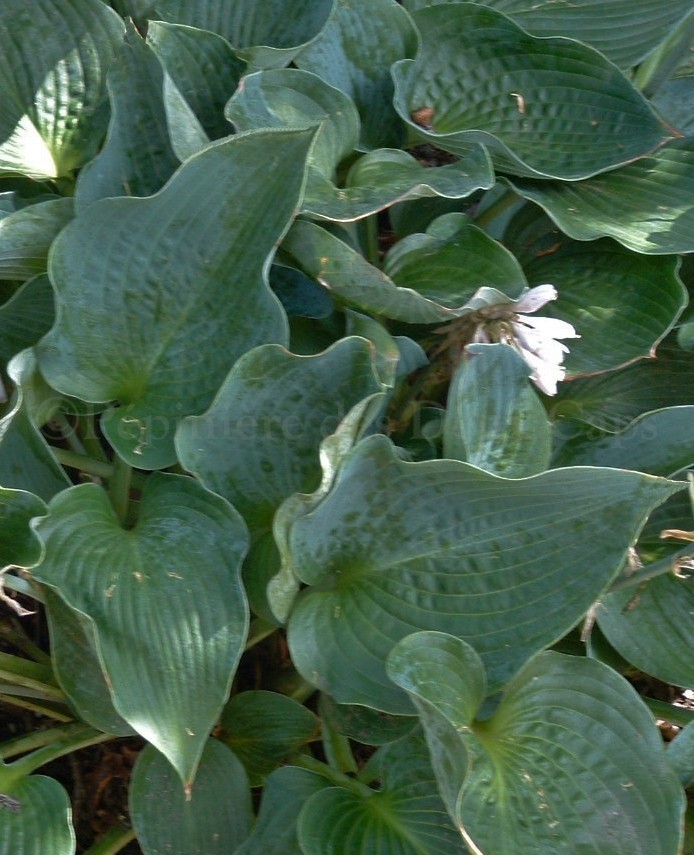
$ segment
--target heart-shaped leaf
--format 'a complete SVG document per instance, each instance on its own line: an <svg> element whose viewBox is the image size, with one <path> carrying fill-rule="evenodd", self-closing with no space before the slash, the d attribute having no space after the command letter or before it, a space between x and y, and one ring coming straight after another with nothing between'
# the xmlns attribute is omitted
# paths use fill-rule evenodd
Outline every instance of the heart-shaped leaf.
<svg viewBox="0 0 694 855"><path fill-rule="evenodd" d="M404 128L393 107L393 84L390 74L391 65L398 60L415 55L417 43L416 32L409 17L394 0L369 0L368 7L346 0L337 0L334 12L321 32L296 58L297 67L313 72L345 93L357 107L361 118L361 145L367 149L391 146L398 149L404 136Z"/></svg>
<svg viewBox="0 0 694 855"><path fill-rule="evenodd" d="M215 739L209 739L204 747L195 781L187 795L181 786L176 771L166 759L149 745L141 752L133 770L129 799L132 821L144 855L229 855L248 836L252 820L251 795L243 765L228 748Z"/></svg>
<svg viewBox="0 0 694 855"><path fill-rule="evenodd" d="M435 779L422 736L418 734L384 747L369 761L381 786L380 791L371 791L365 787L361 793L335 787L323 790L310 798L301 811L298 828L300 844L305 855L323 855L328 852L340 855L461 855L467 851L459 834L447 815L441 798L436 791Z"/></svg>
<svg viewBox="0 0 694 855"><path fill-rule="evenodd" d="M674 0L666 4L655 4L648 0L582 0L579 15L577 8L569 3L556 3L551 0L530 4L523 0L479 0L480 4L490 7L506 14L527 31L537 36L565 36L590 44L622 68L629 68L639 62L663 40L669 32L692 7L687 0ZM462 0L402 0L405 8L412 11L445 2L462 2Z"/></svg>
<svg viewBox="0 0 694 855"><path fill-rule="evenodd" d="M238 849L234 851L235 855L305 855L298 842L296 834L297 821L301 809L306 800L316 793L330 786L327 780L319 775L299 767L286 766L275 770L268 778L264 788L259 813L251 835Z"/></svg>
<svg viewBox="0 0 694 855"><path fill-rule="evenodd" d="M549 465L551 442L550 430L545 410L529 381L530 368L521 356L506 344L473 344L467 347L465 354L451 382L444 424L443 443L444 456L468 462L495 474L510 478L517 478L533 475L546 469Z"/></svg>
<svg viewBox="0 0 694 855"><path fill-rule="evenodd" d="M66 198L55 198L29 205L0 220L0 279L26 280L47 270L47 258L50 247L56 236L73 217L73 200Z"/></svg>
<svg viewBox="0 0 694 855"><path fill-rule="evenodd" d="M221 731L218 736L235 754L244 765L251 786L258 786L264 783L266 777L285 759L307 743L317 738L319 731L319 721L313 713L295 700L272 691L247 691L235 695L225 707L220 720Z"/></svg>
<svg viewBox="0 0 694 855"><path fill-rule="evenodd" d="M33 351L26 349L13 358L8 367L8 372L16 387L16 395L12 408L0 421L0 482L3 486L30 491L47 501L57 493L70 486L70 482L61 466L57 462L39 428L45 421L35 413L38 407L48 413L59 404L60 399L46 385L37 370Z"/></svg>
<svg viewBox="0 0 694 855"><path fill-rule="evenodd" d="M401 60L393 65L396 109L418 137L455 153L467 153L471 143L483 143L490 151L498 168L513 174L574 180L594 175L644 155L673 137L640 93L604 56L586 45L564 38L536 38L529 35L503 14L471 3L456 3L422 9L413 16L423 44L415 60Z"/></svg>
<svg viewBox="0 0 694 855"><path fill-rule="evenodd" d="M101 141L107 118L104 83L106 72L123 38L123 23L112 9L97 0L53 0L48 7L31 7L22 0L5 0L0 9L0 80L4 95L0 109L0 173L19 173L38 180L68 175L92 157Z"/></svg>
<svg viewBox="0 0 694 855"><path fill-rule="evenodd" d="M224 108L245 70L246 63L238 58L227 41L219 35L197 28L151 20L147 29L147 40L162 64L167 74L190 106L211 140L230 134L231 129L224 117Z"/></svg>
<svg viewBox="0 0 694 855"><path fill-rule="evenodd" d="M178 166L179 162L171 146L163 102L163 70L155 54L130 23L127 27L125 39L108 70L107 85L111 107L111 116L106 142L96 157L80 173L75 191L79 211L98 199L115 196L147 196L160 189Z"/></svg>
<svg viewBox="0 0 694 855"><path fill-rule="evenodd" d="M52 778L38 775L24 777L8 786L5 780L12 775L11 766L5 766L0 758L0 852L14 855L75 855L75 837L71 820L71 807L69 797L62 785Z"/></svg>
<svg viewBox="0 0 694 855"><path fill-rule="evenodd" d="M295 211L303 182L303 169L312 131L263 131L215 143L188 160L157 195L145 198L101 199L65 228L52 249L50 274L56 288L59 311L55 327L38 345L39 362L50 384L61 391L91 402L119 401L120 407L108 410L102 419L103 430L119 454L133 465L147 469L162 468L176 461L172 438L180 418L206 409L234 361L251 347L270 341L285 342L287 334L286 316L265 281L265 270L269 257ZM194 367L196 382L189 382Z"/></svg>
<svg viewBox="0 0 694 855"><path fill-rule="evenodd" d="M331 491L310 512L289 522L287 565L308 587L299 594L289 619L288 638L294 664L305 678L343 703L357 703L396 713L409 712L409 703L386 677L384 662L394 643L411 632L430 628L452 633L474 645L489 672L490 692L499 689L529 656L562 636L576 623L620 569L650 510L686 485L632 472L595 468L555 470L526 479L505 480L458 461L403 462L385 436L377 436L361 441L342 465Z"/></svg>
<svg viewBox="0 0 694 855"><path fill-rule="evenodd" d="M259 68L279 67L289 64L299 51L321 31L333 9L335 0L266 0L260 5L254 0L236 0L231 4L224 0L157 0L153 14L165 21L183 24L216 33L227 39L240 56Z"/></svg>
<svg viewBox="0 0 694 855"><path fill-rule="evenodd" d="M598 611L599 626L612 646L629 662L639 669L665 682L680 686L694 685L694 664L691 653L694 646L694 624L691 617L694 612L694 587L687 571L683 571L684 579L672 575L656 577L644 586L625 589L603 597Z"/></svg>
<svg viewBox="0 0 694 855"><path fill-rule="evenodd" d="M639 253L654 254L688 253L694 249L694 135L671 143L657 151L613 171L578 182L540 182L516 178L509 182L516 192L540 205L566 234L578 240L588 240L607 235Z"/></svg>
<svg viewBox="0 0 694 855"><path fill-rule="evenodd" d="M391 678L411 695L425 730L438 782L454 820L472 851L493 855L510 855L522 852L621 854L625 852L672 855L679 851L684 793L666 760L660 735L650 714L632 688L616 673L598 661L549 652L534 657L506 688L503 699L491 719L475 720L484 696L484 667L473 649L463 641L441 633L427 632L406 637L392 652L388 665Z"/></svg>
<svg viewBox="0 0 694 855"><path fill-rule="evenodd" d="M55 588L70 607L90 617L94 624L98 653L118 714L168 758L188 788L191 784L205 741L225 702L246 637L248 610L238 571L247 547L247 533L240 517L225 500L209 492L191 478L157 473L147 479L141 499L139 521L132 531L121 528L103 490L92 484L77 486L58 495L49 506L49 514L38 521L35 528L45 545L45 558L34 574L38 580Z"/></svg>

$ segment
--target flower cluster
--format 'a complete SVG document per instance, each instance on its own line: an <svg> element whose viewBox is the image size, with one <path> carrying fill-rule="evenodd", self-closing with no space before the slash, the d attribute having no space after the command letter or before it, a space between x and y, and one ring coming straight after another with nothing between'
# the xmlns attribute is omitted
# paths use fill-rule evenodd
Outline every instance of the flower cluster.
<svg viewBox="0 0 694 855"><path fill-rule="evenodd" d="M508 344L517 350L532 370L530 377L540 390L549 395L557 393L557 382L564 379L566 369L561 365L568 347L557 339L580 338L570 323L558 319L543 317L529 317L527 313L534 313L548 302L557 298L557 291L553 285L545 284L530 289L517 300L486 307L477 313L479 320L474 333L473 341L487 343L498 342Z"/></svg>

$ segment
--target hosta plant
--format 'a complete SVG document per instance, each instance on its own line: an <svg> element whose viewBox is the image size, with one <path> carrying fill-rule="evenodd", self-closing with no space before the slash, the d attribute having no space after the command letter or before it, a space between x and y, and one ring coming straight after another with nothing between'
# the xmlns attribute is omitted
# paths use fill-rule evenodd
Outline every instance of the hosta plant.
<svg viewBox="0 0 694 855"><path fill-rule="evenodd" d="M694 271L694 17L689 0L630 0L438 2L434 0L113 0L4 0L0 9L0 366L6 397L0 428L1 690L3 722L31 710L36 728L7 731L0 744L0 854L5 855L141 852L145 855L623 855L672 855L687 850L686 788L694 779L693 685L694 538L687 468L694 464L694 321L686 309ZM68 785L42 767L92 744L137 745L125 819L94 841L76 837ZM35 639L26 613L36 612L48 635Z"/></svg>

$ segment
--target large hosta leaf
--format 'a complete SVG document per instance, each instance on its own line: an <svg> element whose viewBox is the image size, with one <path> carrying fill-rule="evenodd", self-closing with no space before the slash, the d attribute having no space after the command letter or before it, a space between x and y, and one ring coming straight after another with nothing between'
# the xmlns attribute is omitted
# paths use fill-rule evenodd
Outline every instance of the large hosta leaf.
<svg viewBox="0 0 694 855"><path fill-rule="evenodd" d="M513 179L512 186L518 193L540 205L566 234L578 240L588 240L609 235L629 248L641 253L660 254L686 253L694 250L694 135L673 142L656 152L613 171L578 182L540 182L524 179Z"/></svg>
<svg viewBox="0 0 694 855"><path fill-rule="evenodd" d="M690 577L682 578L669 575L655 578L642 587L625 589L602 598L598 613L599 626L613 647L628 661L639 669L668 683L684 687L694 686L694 664L692 653L694 646L694 587Z"/></svg>
<svg viewBox="0 0 694 855"><path fill-rule="evenodd" d="M663 4L656 4L649 0L582 0L580 6L575 3L558 3L554 0L541 0L530 4L525 0L479 0L480 4L488 6L506 14L527 31L538 36L566 36L590 44L624 69L635 65L663 40L670 31L691 8L690 0L676 0ZM446 2L462 2L462 0L403 0L403 5L410 11Z"/></svg>
<svg viewBox="0 0 694 855"><path fill-rule="evenodd" d="M0 85L3 95L0 111L0 173L20 173L39 180L67 175L91 158L99 145L106 121L104 79L110 63L122 40L123 24L116 13L99 0L43 0L30 4L20 0L4 0L0 9Z"/></svg>
<svg viewBox="0 0 694 855"><path fill-rule="evenodd" d="M287 335L286 315L265 282L265 271L269 256L295 211L303 181L303 169L312 131L265 131L215 143L187 161L160 192L148 198L103 199L93 204L61 233L52 250L50 274L57 292L59 310L57 324L38 346L39 361L50 384L61 391L91 402L117 401L121 406L108 410L101 421L105 432L120 455L139 468L161 468L174 462L173 433L181 417L205 410L234 361L253 346L270 341L285 343Z"/></svg>
<svg viewBox="0 0 694 855"><path fill-rule="evenodd" d="M45 512L45 504L37 496L25 491L0 487L0 568L12 565L31 567L40 560L42 549L41 544L29 525L31 519Z"/></svg>
<svg viewBox="0 0 694 855"><path fill-rule="evenodd" d="M183 24L214 32L226 38L240 55L259 67L275 67L287 65L306 43L311 41L321 30L333 9L335 0L266 0L261 4L253 0L236 0L232 3L222 0L158 0L154 5L155 14L165 21Z"/></svg>
<svg viewBox="0 0 694 855"><path fill-rule="evenodd" d="M211 739L206 742L195 781L188 796L184 791L171 764L149 745L141 752L134 768L129 797L132 820L140 844L145 855L230 855L249 834L252 818L251 797L247 779L243 766L230 750L217 740Z"/></svg>
<svg viewBox="0 0 694 855"><path fill-rule="evenodd" d="M548 468L551 442L549 425L544 407L529 381L530 367L515 350L504 344L473 344L468 346L450 385L444 425L443 444L444 456L468 462L495 474L510 478L517 478L535 474Z"/></svg>
<svg viewBox="0 0 694 855"><path fill-rule="evenodd" d="M106 141L100 152L80 173L76 193L78 206L82 208L97 199L113 196L147 196L159 190L179 165L170 142L163 101L163 70L155 54L129 23L125 39L110 68L107 83L111 107L111 117Z"/></svg>
<svg viewBox="0 0 694 855"><path fill-rule="evenodd" d="M341 466L332 490L305 516L297 516L289 527L287 560L293 572L309 587L299 594L289 620L288 635L293 661L304 677L343 703L358 703L392 712L406 712L410 704L386 677L384 662L397 640L416 630L439 629L469 641L481 655L489 672L490 691L498 690L530 655L568 632L619 570L651 509L685 486L634 472L595 468L555 470L526 479L506 480L455 460L403 463L386 437L364 439Z"/></svg>
<svg viewBox="0 0 694 855"><path fill-rule="evenodd" d="M676 855L679 851L684 794L666 759L658 729L633 689L611 669L593 660L553 653L538 654L507 686L502 701L491 719L476 720L484 697L484 667L472 647L443 633L418 633L403 640L389 657L389 673L395 682L410 693L426 733L438 782L449 810L473 852L497 855L524 853L584 853L588 855L623 855L625 851L647 855Z"/></svg>
<svg viewBox="0 0 694 855"><path fill-rule="evenodd" d="M57 462L39 429L45 420L37 413L37 409L43 409L48 413L59 404L59 398L46 385L37 370L33 351L26 349L13 358L8 367L8 372L16 387L15 398L12 408L0 421L0 482L3 486L30 491L47 501L57 493L69 486L70 482L61 466Z"/></svg>
<svg viewBox="0 0 694 855"><path fill-rule="evenodd" d="M646 154L673 136L638 91L606 58L587 46L568 39L532 37L500 13L468 2L425 8L413 16L422 38L422 49L415 60L402 60L392 67L396 83L395 107L419 137L455 153L466 153L471 143L484 143L500 168L519 175L573 179L585 178Z"/></svg>
<svg viewBox="0 0 694 855"><path fill-rule="evenodd" d="M60 493L49 506L49 514L37 522L37 531L47 550L35 577L57 589L68 605L92 618L99 655L118 713L169 759L185 784L189 787L209 732L226 700L236 665L245 644L248 611L239 576L240 564L247 547L247 533L240 517L225 500L205 490L191 478L156 473L147 480L141 500L139 521L132 531L121 528L102 489L94 485L81 485Z"/></svg>
<svg viewBox="0 0 694 855"><path fill-rule="evenodd" d="M446 814L444 803L436 791L435 778L421 734L417 734L384 747L370 762L381 785L380 791L355 792L335 787L323 790L310 798L302 809L299 819L298 834L303 853L307 855L324 855L327 851L334 855L462 855L467 851L458 832Z"/></svg>
<svg viewBox="0 0 694 855"><path fill-rule="evenodd" d="M335 11L318 37L305 48L295 60L299 67L313 72L348 95L359 111L361 119L361 143L367 149L392 146L398 148L405 134L402 122L393 108L393 83L389 69L395 61L415 55L417 42L416 33L409 18L394 0L360 0L337 0Z"/></svg>
<svg viewBox="0 0 694 855"><path fill-rule="evenodd" d="M5 780L11 776L10 767L4 765L0 759L0 852L7 855L75 855L75 837L72 825L70 800L64 788L55 779L39 775L24 777L8 786Z"/></svg>

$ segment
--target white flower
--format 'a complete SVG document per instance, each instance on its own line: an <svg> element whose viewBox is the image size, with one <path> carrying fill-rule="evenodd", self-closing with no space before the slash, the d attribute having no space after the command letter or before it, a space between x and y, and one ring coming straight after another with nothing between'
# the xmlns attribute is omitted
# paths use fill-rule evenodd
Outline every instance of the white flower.
<svg viewBox="0 0 694 855"><path fill-rule="evenodd" d="M554 395L557 391L557 382L564 379L565 371L562 362L569 348L557 339L580 338L570 323L558 319L541 317L528 317L528 313L533 313L550 301L557 298L557 291L553 285L545 284L530 289L517 300L488 307L479 313L489 319L484 321L475 330L474 341L498 341L513 346L523 357L532 370L530 376L532 381L547 395Z"/></svg>

